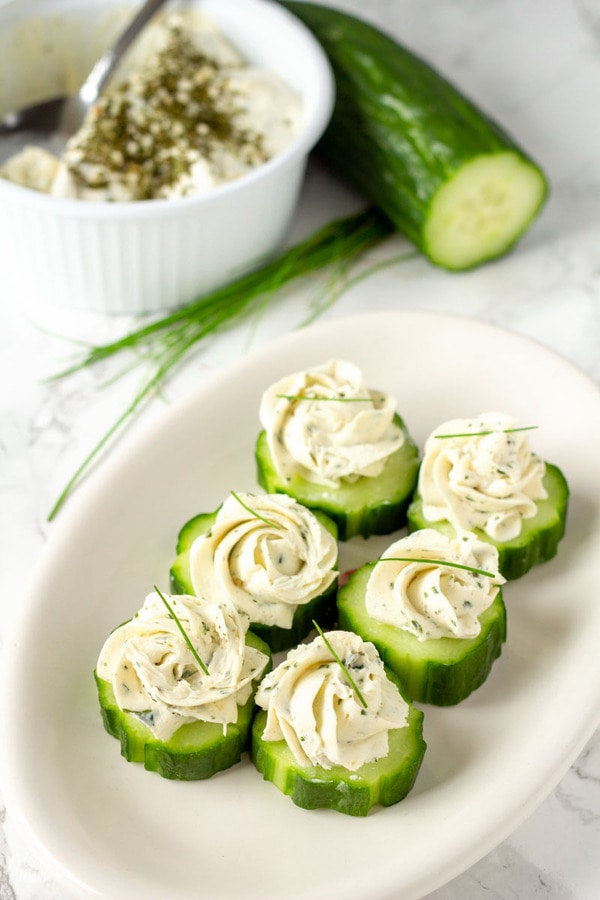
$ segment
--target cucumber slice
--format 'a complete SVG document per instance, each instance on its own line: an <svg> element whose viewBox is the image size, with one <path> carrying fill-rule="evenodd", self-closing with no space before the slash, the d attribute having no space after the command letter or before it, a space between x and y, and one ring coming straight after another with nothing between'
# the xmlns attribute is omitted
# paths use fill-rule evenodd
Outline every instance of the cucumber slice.
<svg viewBox="0 0 600 900"><path fill-rule="evenodd" d="M267 625L260 623L251 623L252 631L268 644L272 652L287 650L305 638L312 628L314 618L326 627L334 621L336 611L335 602L337 591L337 579L322 593L308 602L297 607L290 629L274 625ZM219 509L213 512L200 514L187 521L180 530L176 547L177 555L170 569L170 584L172 593L194 595L190 573L190 549L196 538L207 533L215 522ZM313 509L314 514L328 531L337 539L337 527L331 518Z"/></svg>
<svg viewBox="0 0 600 900"><path fill-rule="evenodd" d="M465 270L507 252L524 233L540 211L549 190L545 175L513 139L497 124L427 62L367 22L321 4L279 0L290 11L308 26L327 53L336 80L336 101L332 118L316 150L323 160L374 203L406 237L435 264L451 270Z"/></svg>
<svg viewBox="0 0 600 900"><path fill-rule="evenodd" d="M409 705L408 720L406 727L389 731L389 751L387 756L352 771L340 766L327 769L320 766L303 767L298 764L285 741L266 741L262 740L267 714L262 710L258 711L253 725L252 742L252 760L264 779L270 781L283 793L289 796L297 806L307 809L325 808L353 816L365 816L374 805L390 806L399 802L409 793L415 782L426 748L422 733L423 713ZM388 670L387 675L401 689L398 679Z"/></svg>
<svg viewBox="0 0 600 900"><path fill-rule="evenodd" d="M499 555L499 570L506 580L514 580L522 576L534 566L554 557L565 531L569 494L568 484L561 470L552 464L547 463L543 484L548 495L546 499L537 502L537 515L528 519L523 519L521 534L512 540L500 543L493 540L481 530L475 529L475 533L479 539L493 544L497 547ZM408 531L412 532L424 528L433 528L453 537L456 533L452 525L447 521L432 522L426 519L423 513L422 501L417 491L408 511Z"/></svg>
<svg viewBox="0 0 600 900"><path fill-rule="evenodd" d="M411 700L441 706L455 705L464 699L486 680L506 638L506 611L500 590L492 605L479 617L481 633L473 639L455 638L439 638L422 641L401 629L373 619L367 611L365 601L367 582L375 563L368 563L351 574L346 584L338 590L339 628L353 631L376 646L383 661L399 678L406 694Z"/></svg>
<svg viewBox="0 0 600 900"><path fill-rule="evenodd" d="M182 780L199 780L209 778L216 773L229 768L240 761L243 752L249 748L254 707L254 692L245 704L238 707L237 722L228 725L225 735L221 724L202 722L183 724L168 741L159 741L139 718L130 713L123 712L117 704L111 683L101 678L94 672L103 723L107 732L120 742L122 757L131 762L143 763L145 769L155 772L167 779ZM246 643L260 650L271 658L269 646L249 631L246 635Z"/></svg>
<svg viewBox="0 0 600 900"><path fill-rule="evenodd" d="M343 485L336 489L310 482L298 476L288 482L276 471L264 431L259 434L256 446L256 459L259 484L269 493L286 493L314 511L320 510L336 522L340 540L344 541L356 535L367 537L377 534L388 534L406 524L406 511L416 484L419 463L418 450L400 417L395 416L395 421L403 430L405 437L403 445L388 458L381 474L375 477L362 477L352 484Z"/></svg>

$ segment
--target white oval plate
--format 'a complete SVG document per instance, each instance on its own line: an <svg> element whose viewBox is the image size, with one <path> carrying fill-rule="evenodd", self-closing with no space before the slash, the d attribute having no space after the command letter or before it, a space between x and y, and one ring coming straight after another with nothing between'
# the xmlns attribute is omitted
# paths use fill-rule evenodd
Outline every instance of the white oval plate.
<svg viewBox="0 0 600 900"><path fill-rule="evenodd" d="M504 839L551 791L592 734L599 719L600 671L596 661L600 611L595 589L600 548L599 501L600 392L584 375L553 353L530 341L483 323L441 315L399 312L335 319L285 336L226 370L104 466L72 502L56 528L28 596L17 633L6 649L3 746L6 803L20 813L36 843L76 889L113 900L213 898L279 900L418 898L453 878ZM505 588L509 626L508 643L485 685L459 706L445 709L425 708L426 757L413 792L400 804L358 820L328 811L302 811L258 775L248 760L204 783L171 783L121 759L117 742L102 730L92 677L96 656L109 631L137 609L154 582L165 588L178 528L192 514L215 508L230 490L256 489L253 447L258 428L257 410L262 390L279 376L335 356L347 357L362 366L369 384L390 391L418 443L442 420L493 410L510 412L523 424L540 426L531 437L534 448L565 471L572 491L568 530L557 557ZM342 551L348 566L379 553L387 539L355 540Z"/></svg>

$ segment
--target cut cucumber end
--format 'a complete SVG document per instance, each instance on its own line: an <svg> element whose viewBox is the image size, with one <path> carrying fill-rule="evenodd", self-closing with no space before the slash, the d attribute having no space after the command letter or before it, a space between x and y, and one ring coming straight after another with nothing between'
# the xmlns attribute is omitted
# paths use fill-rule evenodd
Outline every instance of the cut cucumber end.
<svg viewBox="0 0 600 900"><path fill-rule="evenodd" d="M515 151L481 155L463 165L433 196L424 230L424 250L432 262L450 270L465 270L505 253L525 231L540 210L548 190L547 183L541 171L532 163Z"/></svg>

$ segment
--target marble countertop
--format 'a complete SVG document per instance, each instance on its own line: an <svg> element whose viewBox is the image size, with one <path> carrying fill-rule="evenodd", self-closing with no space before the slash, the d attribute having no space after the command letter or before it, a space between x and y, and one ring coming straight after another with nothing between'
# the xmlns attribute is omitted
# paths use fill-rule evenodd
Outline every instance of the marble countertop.
<svg viewBox="0 0 600 900"><path fill-rule="evenodd" d="M408 309L447 312L484 320L533 338L572 362L600 385L600 4L595 0L498 0L488 3L465 0L371 0L366 14L362 0L346 0L335 4L381 24L435 64L513 133L545 169L551 184L551 199L532 229L508 257L467 274L449 275L418 258L368 276L370 309ZM124 364L115 360L60 381L44 381L63 366L73 347L71 341L95 342L121 335L134 324L128 317L108 318L59 308L41 309L14 286L0 295L0 573L0 654L8 641L25 584L55 526L47 521L48 512L69 475L130 400L135 381L130 373L116 379ZM596 900L600 895L600 731L596 733L549 796L516 831L470 869L430 895L430 900L509 900L516 897L555 900ZM215 373L246 352L301 324L311 315L322 284L300 284L274 300L257 321L239 325L197 349L124 433L120 442ZM0 802L0 900L51 900L70 896L53 871L38 858L11 812ZM290 240L308 233L318 224L356 207L358 199L312 162ZM328 318L365 311L364 281L362 291L349 290L319 314ZM363 265L402 251L407 246L396 237L384 251L378 249ZM108 453L120 450L118 440Z"/></svg>

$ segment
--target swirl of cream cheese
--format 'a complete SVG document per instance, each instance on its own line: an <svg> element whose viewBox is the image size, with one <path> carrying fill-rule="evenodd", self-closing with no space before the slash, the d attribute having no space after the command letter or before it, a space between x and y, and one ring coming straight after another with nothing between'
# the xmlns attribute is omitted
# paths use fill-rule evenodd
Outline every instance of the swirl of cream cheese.
<svg viewBox="0 0 600 900"><path fill-rule="evenodd" d="M396 405L395 398L382 392L370 389L366 386L362 372L355 364L344 360L333 359L321 365L285 377L269 387L263 394L259 414L276 470L288 483L295 475L324 486L337 487L343 482L352 482L363 476L374 477L380 474L388 457L403 445L404 435L401 428L393 421Z"/></svg>
<svg viewBox="0 0 600 900"><path fill-rule="evenodd" d="M268 662L267 655L245 643L246 625L231 603L211 603L184 595L171 596L168 601L209 674L203 672L173 618L158 595L153 592L147 596L143 605L133 618L113 631L104 644L97 663L97 675L112 684L118 706L122 711L136 715L159 740L167 740L181 725L198 721L215 722L226 726L237 721L238 705L242 705L251 697L253 680L260 677Z"/></svg>
<svg viewBox="0 0 600 900"><path fill-rule="evenodd" d="M327 640L350 674L366 705L362 703L342 668L320 634L311 644L297 646L279 666L264 678L256 694L256 703L268 712L262 738L266 741L285 740L299 765L303 766L318 765L327 769L339 764L353 772L367 763L388 755L388 730L406 727L408 706L397 688L387 677L383 664L374 645L351 632L334 631L326 634Z"/></svg>
<svg viewBox="0 0 600 900"><path fill-rule="evenodd" d="M546 463L530 449L526 430L515 430L515 421L504 414L491 412L472 419L456 419L443 423L427 439L419 474L418 490L422 500L424 518L430 522L448 520L458 532L480 530L496 541L510 541L521 533L523 519L536 516L538 501L547 497L543 482Z"/></svg>
<svg viewBox="0 0 600 900"><path fill-rule="evenodd" d="M481 632L479 617L494 601L500 587L506 580L498 573L498 553L496 548L488 542L480 541L473 533L465 533L455 538L450 538L433 529L422 529L394 542L377 561L367 583L365 601L367 611L374 619L399 628L413 635L420 641L435 638L473 638Z"/></svg>
<svg viewBox="0 0 600 900"><path fill-rule="evenodd" d="M252 622L289 628L296 609L324 592L336 580L337 541L311 511L286 494L256 495L246 492L230 495L224 502L210 531L195 540L190 551L190 568L192 585L196 594L210 600L215 600L222 596L229 597L236 606Z"/></svg>

